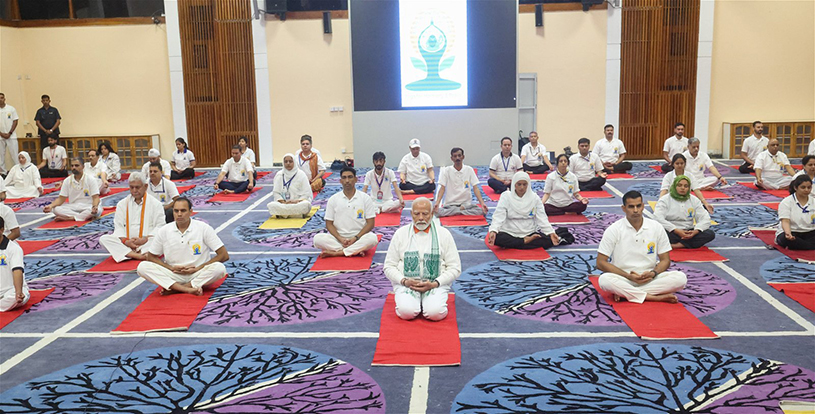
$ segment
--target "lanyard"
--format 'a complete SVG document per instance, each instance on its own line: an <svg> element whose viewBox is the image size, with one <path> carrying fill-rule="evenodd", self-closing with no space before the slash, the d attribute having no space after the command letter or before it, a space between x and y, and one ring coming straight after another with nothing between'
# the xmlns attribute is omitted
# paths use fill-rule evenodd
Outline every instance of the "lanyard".
<svg viewBox="0 0 815 414"><path fill-rule="evenodd" d="M146 204L146 200L142 197L142 202L140 222L139 238L143 238L143 231L144 219ZM126 233L128 240L130 237L130 230L129 213L129 209L130 203L128 202L126 210Z"/></svg>
<svg viewBox="0 0 815 414"><path fill-rule="evenodd" d="M382 185L384 181L385 176L385 172L383 168L383 172L381 176L382 177L381 179L377 178L376 172L374 170L374 176L379 190L381 190Z"/></svg>
<svg viewBox="0 0 815 414"><path fill-rule="evenodd" d="M153 193L165 193L164 177L161 180L161 191L157 191L155 185L154 187L151 181L150 185L150 188Z"/></svg>
<svg viewBox="0 0 815 414"><path fill-rule="evenodd" d="M300 155L298 158L299 166L301 166L301 167L307 162L314 156L314 153L310 153L312 154L307 158L304 159L303 156L302 151Z"/></svg>
<svg viewBox="0 0 815 414"><path fill-rule="evenodd" d="M505 159L502 154L501 156L501 160L505 170L505 172L508 171L509 164L512 157L512 154L510 154L510 156L505 160Z"/></svg>
<svg viewBox="0 0 815 414"><path fill-rule="evenodd" d="M56 166L55 161L55 149L48 148L49 150L49 159L51 160L51 164L52 166Z"/></svg>
<svg viewBox="0 0 815 414"><path fill-rule="evenodd" d="M808 208L808 203L804 204L803 206L797 201L796 200L796 204L801 210L802 214L808 213L810 212Z"/></svg>
<svg viewBox="0 0 815 414"><path fill-rule="evenodd" d="M285 176L282 177L283 185L287 191L288 191L291 184L294 178L296 177L298 170L295 170L295 174L291 175L293 176L288 180L288 183L285 179Z"/></svg>
<svg viewBox="0 0 815 414"><path fill-rule="evenodd" d="M568 170L566 174L561 174L558 170L557 173L559 177L562 181L567 183L569 182L566 177L567 177L568 173Z"/></svg>

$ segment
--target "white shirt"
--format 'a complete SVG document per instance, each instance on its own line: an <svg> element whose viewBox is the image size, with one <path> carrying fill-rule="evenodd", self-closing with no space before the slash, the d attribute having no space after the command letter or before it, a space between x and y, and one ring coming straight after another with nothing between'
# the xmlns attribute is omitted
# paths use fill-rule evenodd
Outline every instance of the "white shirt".
<svg viewBox="0 0 815 414"><path fill-rule="evenodd" d="M815 139L813 139L810 143L809 145L807 154L810 155L815 155Z"/></svg>
<svg viewBox="0 0 815 414"><path fill-rule="evenodd" d="M22 248L15 242L4 238L0 245L0 295L4 295L10 291L14 292L14 286L13 271L17 269L24 271L23 254ZM23 282L23 287L26 288L27 284L24 277Z"/></svg>
<svg viewBox="0 0 815 414"><path fill-rule="evenodd" d="M4 108L0 108L0 132L4 133L8 133L10 130L14 121L19 119L18 115L15 108L13 106L6 104ZM17 139L16 129L11 134L9 139ZM18 128L20 126L18 122ZM15 156L16 159L16 153Z"/></svg>
<svg viewBox="0 0 815 414"><path fill-rule="evenodd" d="M98 180L94 177L90 176L84 172L82 176L77 182L72 173L64 180L59 193L60 196L69 198L67 204L92 206L93 202L92 196L99 195L99 187Z"/></svg>
<svg viewBox="0 0 815 414"><path fill-rule="evenodd" d="M454 166L445 167L441 169L438 184L445 187L444 200L444 205L460 205L471 202L473 195L472 191L480 183L472 167L467 165L463 165L461 171L456 170Z"/></svg>
<svg viewBox="0 0 815 414"><path fill-rule="evenodd" d="M252 164L254 166L256 162L256 158L255 154L253 150L247 147L245 151L242 154L242 158L245 158L249 160Z"/></svg>
<svg viewBox="0 0 815 414"><path fill-rule="evenodd" d="M163 205L169 204L175 197L179 196L179 193L176 184L170 180L164 177L161 180L157 185L153 185L151 180L148 180L148 189L147 193L153 197Z"/></svg>
<svg viewBox="0 0 815 414"><path fill-rule="evenodd" d="M784 153L779 150L775 155L771 155L769 151L765 150L758 155L754 160L754 169L761 169L762 178L778 178L784 175L785 166L790 165L788 158Z"/></svg>
<svg viewBox="0 0 815 414"><path fill-rule="evenodd" d="M165 178L170 178L170 174L172 169L169 162L163 159L160 159L160 163L162 167L162 176L167 177ZM150 163L149 161L142 166L141 172L145 178L149 180L149 171Z"/></svg>
<svg viewBox="0 0 815 414"><path fill-rule="evenodd" d="M495 172L499 179L503 181L507 181L511 180L515 173L523 169L523 164L519 156L515 154L511 154L509 158L505 158L502 153L498 153L490 160L489 169Z"/></svg>
<svg viewBox="0 0 815 414"><path fill-rule="evenodd" d="M384 263L384 272L386 276L392 283L394 287L399 286L404 275L404 255L406 251L418 251L421 263L425 254L429 253L432 248L432 234L421 231L416 234L412 223L398 229L394 234L388 248ZM441 226L435 225L440 257L440 273L436 280L440 285L449 286L461 275L461 261L455 242L449 230ZM421 272L424 273L424 267L421 265Z"/></svg>
<svg viewBox="0 0 815 414"><path fill-rule="evenodd" d="M96 177L100 184L102 179L102 173L108 174L107 165L98 158L96 166L91 166L90 162L85 162L84 167L84 173L90 176Z"/></svg>
<svg viewBox="0 0 815 414"><path fill-rule="evenodd" d="M697 197L691 195L687 201L681 201L673 199L669 193L660 198L655 207L654 217L663 227L666 231L672 231L677 228L684 230L693 229L703 231L709 229L711 222L709 214Z"/></svg>
<svg viewBox="0 0 815 414"><path fill-rule="evenodd" d="M13 209L9 207L4 204L0 204L0 217L2 217L5 223L3 235L8 236L12 230L19 227L19 224L16 218L16 214L14 213Z"/></svg>
<svg viewBox="0 0 815 414"><path fill-rule="evenodd" d="M692 157L689 151L685 151L683 154L686 159L685 173L692 178L693 181L700 182L704 177L705 170L711 168L713 164L710 158L706 153L699 151L696 158Z"/></svg>
<svg viewBox="0 0 815 414"><path fill-rule="evenodd" d="M579 182L584 182L589 181L595 177L597 173L603 172L603 164L599 156L595 153L589 152L586 158L577 153L570 156L569 170L577 176Z"/></svg>
<svg viewBox="0 0 815 414"><path fill-rule="evenodd" d="M815 230L815 198L811 197L807 197L807 204L803 206L800 205L795 195L791 194L783 199L779 204L778 211L779 219L790 219L790 228L792 232L807 232ZM778 230L776 234L782 234L784 231L779 220Z"/></svg>
<svg viewBox="0 0 815 414"><path fill-rule="evenodd" d="M619 158L619 156L626 153L625 147L622 141L616 138L614 138L610 141L604 137L600 140L596 142L592 152L598 155L603 162L616 163Z"/></svg>
<svg viewBox="0 0 815 414"><path fill-rule="evenodd" d="M677 175L674 169L668 173L665 174L662 180L660 191L665 190L670 191L670 188L674 181ZM694 178L686 169L685 174L690 180L690 189L695 190L699 188L699 181Z"/></svg>
<svg viewBox="0 0 815 414"><path fill-rule="evenodd" d="M315 156L317 157L317 167L318 171L325 171L326 167L323 159L322 159L320 151L312 147L311 151L312 155L306 160L301 159L300 155L303 151L298 149L295 153L295 161L299 169L306 173L308 179L310 182L313 178L310 166L311 159Z"/></svg>
<svg viewBox="0 0 815 414"><path fill-rule="evenodd" d="M62 145L57 145L54 150L49 147L44 148L42 152L42 159L47 160L47 165L49 169L54 169L58 170L63 168L64 162L68 157L65 149Z"/></svg>
<svg viewBox="0 0 815 414"><path fill-rule="evenodd" d="M238 183L248 181L251 174L252 176L253 168L250 161L244 157L237 161L230 157L223 165L221 171L228 174L227 178L229 182Z"/></svg>
<svg viewBox="0 0 815 414"><path fill-rule="evenodd" d="M521 152L521 157L526 156L525 163L530 166L534 167L542 165L544 157L549 157L545 146L538 142L537 146L534 149L531 144L532 143L528 143L523 146Z"/></svg>
<svg viewBox="0 0 815 414"><path fill-rule="evenodd" d="M554 230L549 222L543 205L539 198L532 210L527 213L519 214L515 209L509 208L510 200L510 189L503 193L500 198L492 217L492 221L489 228L489 232L504 232L516 237L525 237L539 231L549 236Z"/></svg>
<svg viewBox="0 0 815 414"><path fill-rule="evenodd" d="M428 171L432 169L433 165L431 157L427 154L420 151L419 156L415 157L410 153L407 154L402 158L398 167L398 172L404 174L406 181L415 185L423 185L429 181Z"/></svg>
<svg viewBox="0 0 815 414"><path fill-rule="evenodd" d="M754 134L744 139L743 144L741 151L747 153L748 158L755 162L756 157L763 151L766 151L769 140L767 137L763 136L759 139Z"/></svg>
<svg viewBox="0 0 815 414"><path fill-rule="evenodd" d="M110 173L109 175L116 175L120 172L121 166L120 159L118 155L112 152L106 157L100 157L101 160L106 164L107 168ZM144 178L147 179L147 176Z"/></svg>
<svg viewBox="0 0 815 414"><path fill-rule="evenodd" d="M343 191L340 191L330 197L326 206L326 210L324 218L327 221L332 221L340 236L347 238L354 237L364 228L367 219L372 219L376 217L376 210L373 200L367 194L355 190L354 194L349 200L345 195Z"/></svg>
<svg viewBox="0 0 815 414"><path fill-rule="evenodd" d="M113 236L120 238L128 237L128 226L129 228L129 238L135 238L139 237L139 230L142 229L142 237L153 236L159 229L165 225L165 215L163 207L155 198L145 195L141 204L137 203L131 194L119 201L116 206L116 210L113 222L114 224ZM145 209L144 220L144 224L142 227L141 216L141 211L143 205Z"/></svg>
<svg viewBox="0 0 815 414"><path fill-rule="evenodd" d="M381 176L377 176L375 169L368 171L365 176L364 185L370 189L370 195L375 202L380 203L393 200L392 183L396 181L395 174L393 170L383 167L383 172Z"/></svg>
<svg viewBox="0 0 815 414"><path fill-rule="evenodd" d="M807 175L808 176L805 170L799 170L794 176L793 174L793 179L794 179L799 176L803 175ZM815 191L810 194L810 197L815 197ZM815 179L813 179L812 181L814 185L815 183Z"/></svg>
<svg viewBox="0 0 815 414"><path fill-rule="evenodd" d="M625 217L615 222L605 230L598 248L598 252L609 257L612 264L626 272L633 271L639 273L654 270L658 261L658 255L672 250L665 229L656 221L643 217L643 223L639 231L635 230Z"/></svg>
<svg viewBox="0 0 815 414"><path fill-rule="evenodd" d="M158 256L164 255L165 262L171 266L185 265L198 266L210 260L210 252L214 252L224 245L212 227L204 223L191 218L190 224L184 233L179 230L176 222L166 224L157 230L148 251L153 255Z"/></svg>
<svg viewBox="0 0 815 414"><path fill-rule="evenodd" d="M177 150L172 153L172 159L174 163L176 168L182 171L190 167L192 161L196 161L193 152L188 149L187 148L186 152L179 153Z"/></svg>
<svg viewBox="0 0 815 414"><path fill-rule="evenodd" d="M688 138L684 137L680 139L675 135L666 140L663 147L663 151L668 152L669 159L673 159L673 155L680 154L687 150Z"/></svg>
<svg viewBox="0 0 815 414"><path fill-rule="evenodd" d="M578 179L574 173L567 171L566 175L562 175L556 170L549 173L546 179L544 189L544 193L550 195L546 203L558 207L566 207L574 201L574 194L579 191Z"/></svg>

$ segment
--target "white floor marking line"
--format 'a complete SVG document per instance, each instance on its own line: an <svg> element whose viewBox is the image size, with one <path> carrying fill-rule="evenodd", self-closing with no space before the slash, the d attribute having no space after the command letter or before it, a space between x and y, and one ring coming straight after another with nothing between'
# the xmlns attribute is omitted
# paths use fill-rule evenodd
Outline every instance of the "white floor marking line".
<svg viewBox="0 0 815 414"><path fill-rule="evenodd" d="M231 218L219 226L215 230L216 234L223 230L231 224L235 222L248 213L257 206L269 198L273 196L273 192L269 192L269 193L255 201L255 202L241 212L235 215Z"/></svg>
<svg viewBox="0 0 815 414"><path fill-rule="evenodd" d="M606 182L605 186L610 190L617 196L622 198L622 197L624 194L617 189L612 185L610 183Z"/></svg>
<svg viewBox="0 0 815 414"><path fill-rule="evenodd" d="M49 214L44 217L42 217L20 225L20 228L26 227L31 225L36 224L49 219L53 219L55 216L51 214Z"/></svg>
<svg viewBox="0 0 815 414"><path fill-rule="evenodd" d="M86 321L101 311L121 297L128 293L145 281L140 278L135 280L122 289L116 292L93 307L52 333L48 335L6 361L0 364L0 376L7 372L12 368L59 338L82 323Z"/></svg>
<svg viewBox="0 0 815 414"><path fill-rule="evenodd" d="M430 373L430 367L415 367L409 407L408 412L411 414L423 414L427 412L428 392Z"/></svg>
<svg viewBox="0 0 815 414"><path fill-rule="evenodd" d="M716 262L715 265L723 270L740 282L746 287L755 293L779 311L787 316L811 334L809 335L815 335L815 326L804 318L782 303L773 297L767 292L763 290L754 283L727 265L721 262Z"/></svg>

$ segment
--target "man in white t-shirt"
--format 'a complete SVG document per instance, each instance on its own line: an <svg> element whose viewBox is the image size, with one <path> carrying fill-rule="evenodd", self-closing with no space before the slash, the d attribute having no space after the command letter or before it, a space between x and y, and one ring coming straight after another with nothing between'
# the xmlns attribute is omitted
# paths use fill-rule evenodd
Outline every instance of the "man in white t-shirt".
<svg viewBox="0 0 815 414"><path fill-rule="evenodd" d="M68 157L65 148L58 144L58 139L50 136L47 138L48 146L42 150L42 159L38 167L41 178L50 178L67 177L68 173L66 168L68 163L66 162Z"/></svg>
<svg viewBox="0 0 815 414"><path fill-rule="evenodd" d="M478 188L479 181L472 167L463 164L464 152L462 148L455 147L451 151L451 158L453 166L444 167L440 172L439 188L434 209L435 214L439 217L459 215L486 215L488 211L487 207ZM472 202L473 192L478 200L478 205Z"/></svg>
<svg viewBox="0 0 815 414"><path fill-rule="evenodd" d="M603 186L606 182L607 174L604 169L603 162L597 154L589 151L590 145L590 140L584 137L578 140L578 146L579 152L571 156L569 160L569 170L577 176L580 191L601 191Z"/></svg>
<svg viewBox="0 0 815 414"><path fill-rule="evenodd" d="M754 166L755 160L760 153L766 150L769 142L769 139L763 135L763 123L760 121L754 121L752 124L753 134L745 139L744 139L740 155L744 162L739 168L739 171L743 174L755 173Z"/></svg>
<svg viewBox="0 0 815 414"><path fill-rule="evenodd" d="M21 234L20 227L14 211L12 208L0 202L0 216L5 222L3 234L5 236L10 240L15 240L20 238Z"/></svg>
<svg viewBox="0 0 815 414"><path fill-rule="evenodd" d="M254 187L253 168L250 161L246 158L242 157L239 145L234 145L231 150L231 157L223 165L214 185L216 190L221 189L226 194L241 193L245 191L251 192Z"/></svg>
<svg viewBox="0 0 815 414"><path fill-rule="evenodd" d="M163 175L162 166L161 162L151 162L149 168L149 175L147 185L147 193L161 203L164 210L166 223L172 222L174 218L172 207L175 200L179 198L180 194L175 183Z"/></svg>
<svg viewBox="0 0 815 414"><path fill-rule="evenodd" d="M603 164L604 170L608 173L625 173L634 167L631 162L624 161L626 157L626 150L623 142L619 139L614 137L614 126L608 123L604 128L604 139L599 140L595 145L592 152L599 156Z"/></svg>
<svg viewBox="0 0 815 414"><path fill-rule="evenodd" d="M106 163L102 162L97 154L96 150L92 149L88 151L89 162L85 162L84 169L85 167L85 173L92 177L97 178L101 195L106 195L109 191L107 175L108 169Z"/></svg>
<svg viewBox="0 0 815 414"><path fill-rule="evenodd" d="M17 308L26 304L30 298L29 290L24 275L23 252L22 248L15 242L10 240L4 236L0 236L0 312L5 312ZM0 218L0 233L4 233L6 224L2 218Z"/></svg>
<svg viewBox="0 0 815 414"><path fill-rule="evenodd" d="M373 200L376 207L377 214L382 213L393 213L400 212L404 207L405 203L400 190L393 170L385 168L386 158L384 152L374 152L373 159L374 169L367 172L365 178L362 192L367 194L369 187L371 190L370 195ZM397 200L393 200L393 195L391 187L397 196Z"/></svg>
<svg viewBox="0 0 815 414"><path fill-rule="evenodd" d="M137 271L139 276L162 287L162 294L187 293L199 296L203 294L203 288L223 278L226 274L226 267L222 264L230 258L224 245L212 227L205 223L191 219L192 203L188 198L180 198L174 202L174 222L166 224L157 231L148 249L147 260L139 264ZM213 257L209 254L214 251L217 254Z"/></svg>
<svg viewBox="0 0 815 414"><path fill-rule="evenodd" d="M149 167L152 162L160 162L162 167L162 172L165 177L169 179L171 175L172 167L168 161L161 158L161 155L158 149L153 148L148 151L148 161L143 166L141 170L142 175L146 177L149 176Z"/></svg>
<svg viewBox="0 0 815 414"><path fill-rule="evenodd" d="M771 190L780 189L788 189L790 183L791 183L796 172L791 166L788 158L785 153L779 151L779 143L777 139L773 139L768 142L767 150L762 152L756 157L754 166L756 175L755 184L758 188ZM784 175L785 170L789 175Z"/></svg>
<svg viewBox="0 0 815 414"><path fill-rule="evenodd" d="M695 187L705 191L712 190L717 184L727 185L727 181L713 164L708 154L700 152L700 139L693 137L688 140L688 149L682 154L686 159L685 174L690 176ZM704 175L706 169L710 171L713 177Z"/></svg>
<svg viewBox="0 0 815 414"><path fill-rule="evenodd" d="M520 157L512 153L512 139L508 137L504 137L501 141L501 152L493 157L489 165L489 173L488 186L493 189L495 193L500 194L507 190L511 184L512 178L516 172L523 169L523 164Z"/></svg>
<svg viewBox="0 0 815 414"><path fill-rule="evenodd" d="M548 153L544 145L539 143L538 134L535 130L529 133L529 142L522 147L520 155L523 165L523 171L534 174L542 174L553 169Z"/></svg>
<svg viewBox="0 0 815 414"><path fill-rule="evenodd" d="M672 159L675 154L680 154L687 150L688 140L684 135L685 125L680 122L675 124L675 135L666 140L663 147L663 157L666 161L661 168L664 173L667 173L673 170Z"/></svg>
<svg viewBox="0 0 815 414"><path fill-rule="evenodd" d="M57 199L43 209L44 213L55 213L55 221L85 221L100 217L102 210L99 205L100 199L97 179L84 173L84 160L80 157L75 157L70 160L72 175L64 180Z"/></svg>
<svg viewBox="0 0 815 414"><path fill-rule="evenodd" d="M13 106L6 104L5 95L0 92L0 173L5 175L8 170L5 168L6 162L6 152L10 153L13 166L18 154L18 144L16 130L19 118L15 108Z"/></svg>
<svg viewBox="0 0 815 414"><path fill-rule="evenodd" d="M603 272L598 281L600 288L605 291L613 293L614 301L625 300L636 303L647 301L655 301L677 303L678 300L674 293L684 288L687 282L687 276L681 271L669 271L671 246L665 230L659 222L643 217L644 205L642 195L636 191L630 191L624 194L622 209L627 217L617 221L606 229L599 245L596 267Z"/></svg>
<svg viewBox="0 0 815 414"><path fill-rule="evenodd" d="M376 211L373 200L366 194L355 189L357 178L355 169L351 167L344 167L340 173L340 179L343 189L330 197L325 209L325 220L327 232L315 235L313 241L314 247L322 251L321 257L350 256L361 255L377 244L378 240L377 236L371 232L375 224Z"/></svg>
<svg viewBox="0 0 815 414"><path fill-rule="evenodd" d="M815 139L813 139L810 143L808 149L807 155L815 155Z"/></svg>
<svg viewBox="0 0 815 414"><path fill-rule="evenodd" d="M431 157L427 154L421 151L421 145L419 139L412 139L409 143L410 153L406 154L401 160L398 169L400 176L400 182L399 186L404 194L427 194L432 193L436 190L435 179L435 174Z"/></svg>

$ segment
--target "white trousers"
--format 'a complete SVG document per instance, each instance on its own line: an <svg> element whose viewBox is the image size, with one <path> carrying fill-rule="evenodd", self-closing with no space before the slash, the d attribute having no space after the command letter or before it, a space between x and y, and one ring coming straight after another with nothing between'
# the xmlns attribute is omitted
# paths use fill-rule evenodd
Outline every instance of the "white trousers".
<svg viewBox="0 0 815 414"><path fill-rule="evenodd" d="M698 188L715 187L719 180L719 179L714 176L706 176L698 180Z"/></svg>
<svg viewBox="0 0 815 414"><path fill-rule="evenodd" d="M448 313L447 303L450 286L441 286L421 294L406 287L400 285L394 287L395 303L395 310L398 317L402 319L409 320L416 318L421 313L427 320L439 321L444 319Z"/></svg>
<svg viewBox="0 0 815 414"><path fill-rule="evenodd" d="M75 221L86 221L101 215L103 208L99 205L96 216L92 214L92 205L78 204L65 203L53 209L54 214L69 217L73 217Z"/></svg>
<svg viewBox="0 0 815 414"><path fill-rule="evenodd" d="M197 272L187 275L177 274L162 266L148 261L141 262L137 269L137 274L148 281L158 285L165 289L169 289L174 283L184 284L189 282L193 288L203 287L223 278L226 274L226 269L223 263L218 262L210 264Z"/></svg>
<svg viewBox="0 0 815 414"><path fill-rule="evenodd" d="M401 211L401 203L397 200L390 200L388 201L379 202L375 201L374 204L378 213L396 213Z"/></svg>
<svg viewBox="0 0 815 414"><path fill-rule="evenodd" d="M610 292L624 298L630 302L639 303L643 303L647 294L658 295L672 293L682 290L685 286L687 282L687 277L683 272L677 271L666 271L661 273L654 279L650 282L643 285L639 285L622 276L612 273L603 273L599 278L598 282L601 289L607 292Z"/></svg>
<svg viewBox="0 0 815 414"><path fill-rule="evenodd" d="M478 216L479 215L483 216L484 215L483 211L479 205L470 202L459 205L458 204L448 205L444 205L438 209L436 215L439 217L444 217L458 215Z"/></svg>
<svg viewBox="0 0 815 414"><path fill-rule="evenodd" d="M268 203L267 207L271 216L285 217L300 216L308 214L313 206L306 200L302 200L295 204L285 204L275 201Z"/></svg>
<svg viewBox="0 0 815 414"><path fill-rule="evenodd" d="M793 179L791 176L781 176L779 177L762 177L763 181L763 187L766 189L778 190L779 189L783 190L787 190Z"/></svg>
<svg viewBox="0 0 815 414"><path fill-rule="evenodd" d="M24 294L25 298L22 304L17 305L16 300L15 290L13 287L5 291L0 298L0 312L4 312L12 310L20 306L24 305L29 301L30 297L30 293L27 285L23 285L22 290Z"/></svg>
<svg viewBox="0 0 815 414"><path fill-rule="evenodd" d="M125 256L134 250L123 244L120 238L109 234L101 236L100 243L111 255L114 260L118 263L127 260L131 259ZM141 253L145 253L147 252L152 241L152 239L148 239L148 242L138 247L135 251Z"/></svg>
<svg viewBox="0 0 815 414"><path fill-rule="evenodd" d="M344 248L340 242L329 233L322 233L315 235L313 241L314 247L322 251L333 251L342 250L345 256L352 256L361 252L363 252L373 247L378 243L378 236L370 231L362 236L359 240L348 247Z"/></svg>
<svg viewBox="0 0 815 414"><path fill-rule="evenodd" d="M12 166L17 163L18 151L18 141L16 138L12 139L10 138L8 139L0 138L0 170L4 175L9 169L6 168L6 153L9 152L11 156L12 162Z"/></svg>

